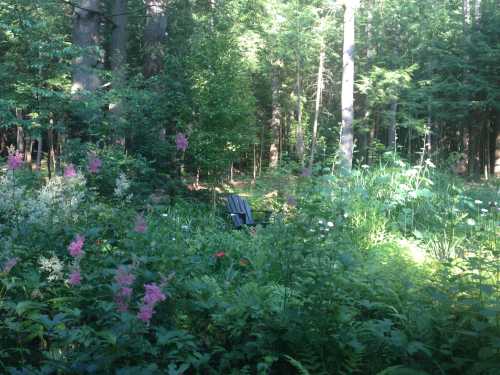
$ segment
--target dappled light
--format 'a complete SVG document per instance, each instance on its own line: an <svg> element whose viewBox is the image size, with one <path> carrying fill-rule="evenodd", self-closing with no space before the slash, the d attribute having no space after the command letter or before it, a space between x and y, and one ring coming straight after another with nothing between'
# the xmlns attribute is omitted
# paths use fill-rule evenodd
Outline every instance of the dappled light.
<svg viewBox="0 0 500 375"><path fill-rule="evenodd" d="M500 369L500 8L497 0L0 0L0 375L114 374L119 375L214 375L218 374L293 375L499 375Z"/></svg>

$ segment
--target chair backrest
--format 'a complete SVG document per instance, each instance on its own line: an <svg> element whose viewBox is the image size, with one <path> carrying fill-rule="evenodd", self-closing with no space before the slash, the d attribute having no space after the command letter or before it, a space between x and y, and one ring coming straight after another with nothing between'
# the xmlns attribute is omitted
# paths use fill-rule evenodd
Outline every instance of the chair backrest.
<svg viewBox="0 0 500 375"><path fill-rule="evenodd" d="M252 214L251 208L246 200L241 197L237 195L229 195L227 198L227 208L230 214L234 224L236 228L240 228L243 225L255 225Z"/></svg>

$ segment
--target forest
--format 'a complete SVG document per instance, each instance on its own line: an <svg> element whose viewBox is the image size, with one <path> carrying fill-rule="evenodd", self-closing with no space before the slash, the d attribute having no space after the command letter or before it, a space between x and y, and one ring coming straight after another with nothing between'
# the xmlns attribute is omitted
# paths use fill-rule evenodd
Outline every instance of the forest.
<svg viewBox="0 0 500 375"><path fill-rule="evenodd" d="M500 0L0 0L0 375L99 374L132 375L242 374L499 375L500 367Z"/></svg>

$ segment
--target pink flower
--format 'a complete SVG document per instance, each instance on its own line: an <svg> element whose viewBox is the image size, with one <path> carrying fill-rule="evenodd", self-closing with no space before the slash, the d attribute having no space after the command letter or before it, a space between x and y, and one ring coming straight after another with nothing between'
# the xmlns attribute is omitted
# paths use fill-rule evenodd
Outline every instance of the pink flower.
<svg viewBox="0 0 500 375"><path fill-rule="evenodd" d="M4 264L3 268L3 272L5 273L9 273L12 269L17 263L17 258L11 258Z"/></svg>
<svg viewBox="0 0 500 375"><path fill-rule="evenodd" d="M69 277L68 283L73 286L80 285L81 283L81 274L79 269L73 270Z"/></svg>
<svg viewBox="0 0 500 375"><path fill-rule="evenodd" d="M125 297L131 297L132 293L133 293L133 289L128 287L124 287L120 289L119 294L120 296Z"/></svg>
<svg viewBox="0 0 500 375"><path fill-rule="evenodd" d="M143 303L138 314L138 318L144 322L149 323L154 313L154 308L157 303L165 300L166 296L162 292L160 288L154 283L150 284L144 284L145 290L145 294L143 299Z"/></svg>
<svg viewBox="0 0 500 375"><path fill-rule="evenodd" d="M221 258L225 256L226 255L224 251L220 251L216 253L213 255L217 258Z"/></svg>
<svg viewBox="0 0 500 375"><path fill-rule="evenodd" d="M84 236L78 235L77 235L73 241L72 241L68 247L69 254L73 257L79 257L83 255L83 253L82 249L84 244L85 238Z"/></svg>
<svg viewBox="0 0 500 375"><path fill-rule="evenodd" d="M153 306L147 305L142 305L138 314L138 318L144 322L145 323L149 323L153 315Z"/></svg>
<svg viewBox="0 0 500 375"><path fill-rule="evenodd" d="M135 276L129 273L125 267L121 266L117 271L115 276L115 280L119 286L128 286L132 285L135 279Z"/></svg>
<svg viewBox="0 0 500 375"><path fill-rule="evenodd" d="M88 167L89 172L94 173L94 174L98 173L100 169L102 166L102 161L98 158L97 158L96 154L91 154L89 158L89 162Z"/></svg>
<svg viewBox="0 0 500 375"><path fill-rule="evenodd" d="M115 304L116 302L118 312L119 312L123 313L128 311L128 303L121 298L122 297L117 296L115 299Z"/></svg>
<svg viewBox="0 0 500 375"><path fill-rule="evenodd" d="M69 164L65 167L64 172L64 177L68 178L72 178L77 176L76 170L73 164Z"/></svg>
<svg viewBox="0 0 500 375"><path fill-rule="evenodd" d="M13 171L18 169L22 166L23 162L23 154L18 151L16 151L16 153L8 156L8 170L12 170Z"/></svg>
<svg viewBox="0 0 500 375"><path fill-rule="evenodd" d="M184 152L185 152L188 146L188 140L184 134L182 133L177 133L176 138L176 144L177 150L181 150Z"/></svg>
<svg viewBox="0 0 500 375"><path fill-rule="evenodd" d="M144 298L144 303L148 305L153 305L153 306L157 303L166 299L166 297L162 292L160 288L154 283L150 284L145 284L144 286L146 290Z"/></svg>
<svg viewBox="0 0 500 375"><path fill-rule="evenodd" d="M140 214L138 214L136 218L135 223L134 231L138 233L145 233L147 230L147 223L142 213Z"/></svg>

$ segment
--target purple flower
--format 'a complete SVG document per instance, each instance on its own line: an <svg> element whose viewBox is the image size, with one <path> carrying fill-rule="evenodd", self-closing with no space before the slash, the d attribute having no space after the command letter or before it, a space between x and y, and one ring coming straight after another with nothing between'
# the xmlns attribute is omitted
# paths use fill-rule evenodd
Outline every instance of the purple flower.
<svg viewBox="0 0 500 375"><path fill-rule="evenodd" d="M82 249L85 241L85 237L80 235L77 235L73 241L72 241L68 247L69 254L73 257L79 257L83 255L83 253Z"/></svg>
<svg viewBox="0 0 500 375"><path fill-rule="evenodd" d="M138 214L135 220L135 222L134 231L138 233L145 233L147 230L147 223L142 213L140 214Z"/></svg>
<svg viewBox="0 0 500 375"><path fill-rule="evenodd" d="M3 272L5 273L9 273L12 269L17 263L18 262L17 258L11 258L4 264L3 268Z"/></svg>
<svg viewBox="0 0 500 375"><path fill-rule="evenodd" d="M88 169L90 173L94 173L94 174L98 173L100 169L102 166L102 162L99 158L98 159L96 154L92 154L89 156L89 160Z"/></svg>
<svg viewBox="0 0 500 375"><path fill-rule="evenodd" d="M132 285L135 279L134 275L130 274L124 266L122 266L118 268L118 269L115 276L115 280L119 286L123 287L124 286L128 286Z"/></svg>
<svg viewBox="0 0 500 375"><path fill-rule="evenodd" d="M75 269L70 275L69 278L68 283L73 286L80 285L81 283L81 274L79 269Z"/></svg>
<svg viewBox="0 0 500 375"><path fill-rule="evenodd" d="M176 144L177 150L181 150L181 151L185 152L188 146L188 140L184 134L182 133L177 133L176 138Z"/></svg>
<svg viewBox="0 0 500 375"><path fill-rule="evenodd" d="M16 151L16 153L8 156L8 170L12 170L13 171L18 169L22 166L23 162L23 154L18 151Z"/></svg>
<svg viewBox="0 0 500 375"><path fill-rule="evenodd" d="M137 316L141 320L145 323L149 323L153 315L153 306L148 305L145 305L141 306L140 310Z"/></svg>
<svg viewBox="0 0 500 375"><path fill-rule="evenodd" d="M153 306L157 303L166 299L166 297L162 292L160 288L154 283L152 284L145 284L144 286L146 290L144 298L144 303L148 305L153 305Z"/></svg>
<svg viewBox="0 0 500 375"><path fill-rule="evenodd" d="M73 164L69 164L65 167L64 172L64 177L68 178L72 178L77 176L76 170Z"/></svg>
<svg viewBox="0 0 500 375"><path fill-rule="evenodd" d="M154 308L157 303L165 300L166 296L162 292L159 286L154 283L150 284L144 284L145 290L145 294L143 299L143 303L138 314L138 318L144 322L149 323L154 313Z"/></svg>

